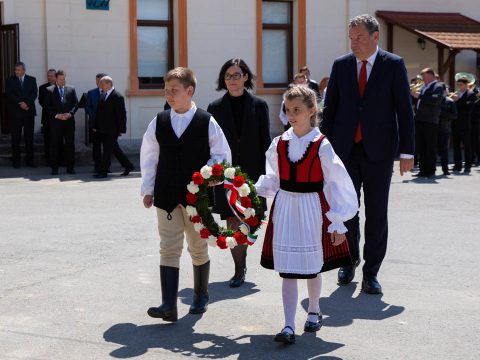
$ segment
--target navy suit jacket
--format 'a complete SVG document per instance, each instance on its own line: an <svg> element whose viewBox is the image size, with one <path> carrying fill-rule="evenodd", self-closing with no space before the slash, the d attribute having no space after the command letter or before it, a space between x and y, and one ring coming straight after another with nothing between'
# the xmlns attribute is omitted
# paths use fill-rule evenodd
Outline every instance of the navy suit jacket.
<svg viewBox="0 0 480 360"><path fill-rule="evenodd" d="M359 93L356 57L351 53L343 56L335 60L328 83L321 127L322 132L328 137L336 153L344 160L348 158L354 145L354 138L359 121L361 121L363 144L367 156L370 161L380 161L392 159L400 153L414 155L414 128L413 113L408 78L403 58L380 49L379 50L366 85L364 96L360 97Z"/></svg>
<svg viewBox="0 0 480 360"><path fill-rule="evenodd" d="M89 118L89 127L92 128L94 127L95 115L98 103L99 103L100 97L100 91L98 87L88 90L87 94L85 110Z"/></svg>
<svg viewBox="0 0 480 360"><path fill-rule="evenodd" d="M15 117L28 115L29 116L35 116L36 112L35 101L38 94L38 90L35 77L30 76L25 74L23 84L22 86L19 79L15 76L9 77L6 81L5 92L8 102L10 111L12 116ZM21 109L19 105L20 102L25 102L29 107L28 111Z"/></svg>
<svg viewBox="0 0 480 360"><path fill-rule="evenodd" d="M57 85L51 85L46 89L45 104L45 109L51 121L55 120L57 114L69 113L73 116L71 118L65 121L66 122L74 124L74 116L78 108L78 99L74 87L67 85L64 86L64 98L63 103ZM62 121L64 120L56 120L57 121Z"/></svg>

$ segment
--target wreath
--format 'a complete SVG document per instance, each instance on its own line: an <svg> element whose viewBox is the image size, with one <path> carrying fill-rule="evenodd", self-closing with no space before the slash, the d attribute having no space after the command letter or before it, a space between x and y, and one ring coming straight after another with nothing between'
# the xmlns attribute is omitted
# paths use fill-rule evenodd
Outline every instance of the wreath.
<svg viewBox="0 0 480 360"><path fill-rule="evenodd" d="M253 245L257 238L256 233L265 217L265 212L262 201L258 196L253 182L249 178L247 174L241 171L240 167L233 167L225 161L221 163L217 163L212 166L206 165L192 175L192 180L187 186L187 204L186 211L194 225L195 230L199 233L201 238L206 240L208 245L222 249L233 248L238 245ZM212 183L223 183L228 203L236 217L241 221L241 225L236 229L230 229L220 226L213 217L208 192Z"/></svg>

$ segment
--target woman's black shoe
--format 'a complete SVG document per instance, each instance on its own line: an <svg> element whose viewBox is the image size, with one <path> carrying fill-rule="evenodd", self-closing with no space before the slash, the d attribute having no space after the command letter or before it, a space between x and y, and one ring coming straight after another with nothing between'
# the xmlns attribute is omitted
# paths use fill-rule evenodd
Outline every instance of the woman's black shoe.
<svg viewBox="0 0 480 360"><path fill-rule="evenodd" d="M319 331L323 324L323 319L322 314L318 313L308 313L308 315L316 315L319 317L318 318L317 322L311 322L307 320L305 323L304 327L304 331L307 332L314 332Z"/></svg>
<svg viewBox="0 0 480 360"><path fill-rule="evenodd" d="M275 338L274 339L275 342L280 342L287 345L296 343L295 342L295 335L292 328L290 326L286 326L280 333L276 334ZM292 334L284 330L288 328L293 332Z"/></svg>
<svg viewBox="0 0 480 360"><path fill-rule="evenodd" d="M229 284L230 287L235 288L240 287L245 281L246 268L245 270L244 268L243 274L241 277L237 278L235 276L230 279Z"/></svg>

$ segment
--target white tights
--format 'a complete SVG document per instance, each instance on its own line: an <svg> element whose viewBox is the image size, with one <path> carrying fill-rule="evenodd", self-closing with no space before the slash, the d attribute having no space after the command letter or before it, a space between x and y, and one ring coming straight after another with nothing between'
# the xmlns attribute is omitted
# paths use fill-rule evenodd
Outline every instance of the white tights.
<svg viewBox="0 0 480 360"><path fill-rule="evenodd" d="M288 326L295 330L295 317L298 300L298 292L297 279L290 279L284 278L282 285L282 295L285 320L285 327ZM307 284L309 299L308 312L316 313L320 313L319 301L321 290L322 279L319 273L315 278L307 279ZM319 318L315 315L309 315L308 320L315 323Z"/></svg>

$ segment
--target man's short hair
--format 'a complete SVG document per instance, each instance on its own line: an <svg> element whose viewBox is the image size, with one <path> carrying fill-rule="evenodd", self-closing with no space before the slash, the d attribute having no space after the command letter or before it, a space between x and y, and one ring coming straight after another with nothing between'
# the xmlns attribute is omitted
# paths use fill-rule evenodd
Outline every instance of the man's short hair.
<svg viewBox="0 0 480 360"><path fill-rule="evenodd" d="M429 67L425 68L421 71L420 75L421 74L422 75L426 73L430 74L430 75L434 76L436 75L434 70L431 68L427 68Z"/></svg>
<svg viewBox="0 0 480 360"><path fill-rule="evenodd" d="M25 63L18 61L20 62L16 62L14 66L15 68L18 67L22 67L25 71L26 66L25 68Z"/></svg>
<svg viewBox="0 0 480 360"><path fill-rule="evenodd" d="M96 78L100 78L100 79L108 75L105 73L98 73L96 76Z"/></svg>
<svg viewBox="0 0 480 360"><path fill-rule="evenodd" d="M56 70L52 68L51 68L49 69L48 69L47 73L53 72L56 73Z"/></svg>
<svg viewBox="0 0 480 360"><path fill-rule="evenodd" d="M349 23L349 27L350 29L354 27L358 26L362 24L365 26L369 34L371 35L375 32L379 32L379 24L376 18L370 15L366 14L362 14L362 15L355 16L355 17L351 19Z"/></svg>
<svg viewBox="0 0 480 360"><path fill-rule="evenodd" d="M55 75L56 77L61 76L66 76L66 72L63 70L57 70Z"/></svg>
<svg viewBox="0 0 480 360"><path fill-rule="evenodd" d="M163 80L166 82L173 80L177 80L186 88L190 86L195 90L197 83L196 77L194 73L190 68L184 67L177 67L169 71L168 71Z"/></svg>
<svg viewBox="0 0 480 360"><path fill-rule="evenodd" d="M113 80L110 76L106 75L101 78L100 82L107 83L113 86Z"/></svg>

